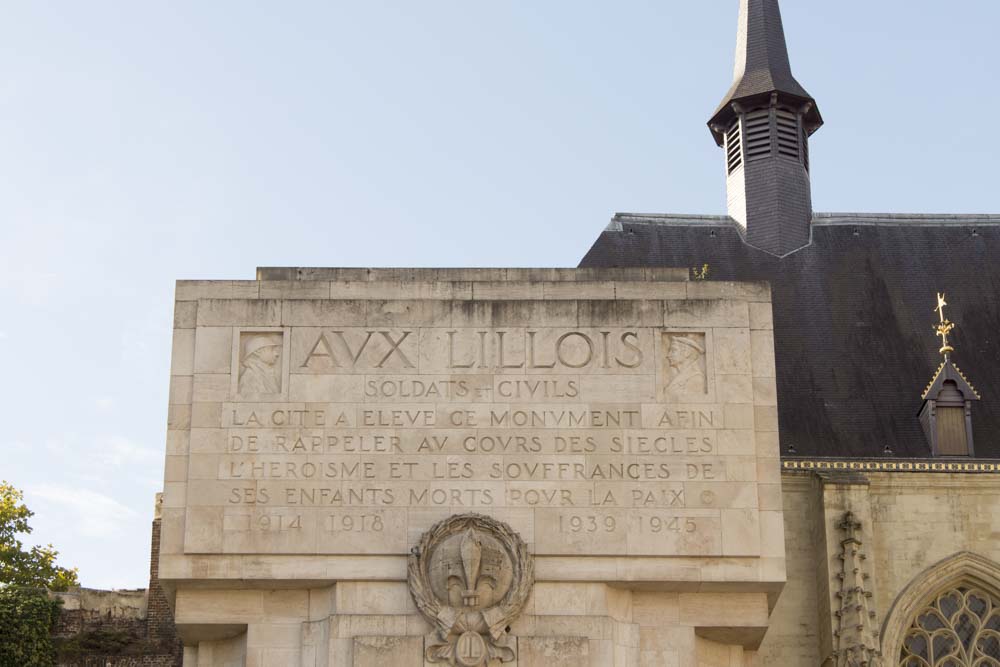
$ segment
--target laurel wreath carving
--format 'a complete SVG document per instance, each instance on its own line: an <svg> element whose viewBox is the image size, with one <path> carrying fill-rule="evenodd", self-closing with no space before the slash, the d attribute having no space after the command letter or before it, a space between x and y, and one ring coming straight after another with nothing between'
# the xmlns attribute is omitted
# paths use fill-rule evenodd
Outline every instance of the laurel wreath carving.
<svg viewBox="0 0 1000 667"><path fill-rule="evenodd" d="M408 575L410 592L417 607L436 626L442 639L447 639L464 610L444 604L434 596L428 570L431 555L436 547L446 539L471 527L496 538L508 553L513 569L512 585L500 603L482 612L487 622L492 639L497 640L506 632L506 628L523 610L534 582L534 563L526 544L516 532L505 523L484 515L469 513L446 518L434 525L422 537L417 546L412 549L408 559Z"/></svg>

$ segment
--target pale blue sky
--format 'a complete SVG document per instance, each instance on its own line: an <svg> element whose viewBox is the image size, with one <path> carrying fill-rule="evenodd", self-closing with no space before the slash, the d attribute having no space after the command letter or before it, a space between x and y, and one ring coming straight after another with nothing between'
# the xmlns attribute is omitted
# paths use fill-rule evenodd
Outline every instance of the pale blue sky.
<svg viewBox="0 0 1000 667"><path fill-rule="evenodd" d="M162 472L173 282L177 278L252 278L257 265L395 266L573 266L616 211L723 213L725 204L722 157L704 124L730 83L737 5L736 0L580 2L89 2L4 2L0 27L0 342L7 353L1 390L0 476L24 488L36 515L34 541L54 542L88 587L141 587L147 582L149 523ZM1000 4L992 0L784 0L784 16L795 75L817 99L827 124L812 140L813 203L819 211L998 212L996 109L1000 107L995 46Z"/></svg>

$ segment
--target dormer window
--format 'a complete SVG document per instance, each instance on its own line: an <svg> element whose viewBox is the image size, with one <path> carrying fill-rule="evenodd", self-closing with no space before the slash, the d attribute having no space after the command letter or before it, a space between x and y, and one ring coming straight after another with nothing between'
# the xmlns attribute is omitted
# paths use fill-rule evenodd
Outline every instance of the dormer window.
<svg viewBox="0 0 1000 667"><path fill-rule="evenodd" d="M946 360L939 368L935 377L924 393L924 404L919 414L920 421L931 448L932 456L974 456L974 447L971 416L972 401L980 400L978 394L961 372L950 360Z"/></svg>
<svg viewBox="0 0 1000 667"><path fill-rule="evenodd" d="M944 294L938 293L936 311L939 315L939 323L932 327L941 339L940 353L944 359L922 396L924 403L918 415L933 456L974 456L971 410L972 401L981 398L959 369L949 358L954 349L949 342L949 336L957 325L946 318L944 310L947 305Z"/></svg>
<svg viewBox="0 0 1000 667"><path fill-rule="evenodd" d="M931 452L936 456L972 456L974 452L972 445L972 401L980 399L970 387L966 385L964 393L956 380L952 379L937 380L943 375L960 375L960 371L949 362L943 365L931 386L940 385L935 391L929 391L925 396L924 406L920 411L920 422L931 445ZM966 392L970 395L967 399Z"/></svg>

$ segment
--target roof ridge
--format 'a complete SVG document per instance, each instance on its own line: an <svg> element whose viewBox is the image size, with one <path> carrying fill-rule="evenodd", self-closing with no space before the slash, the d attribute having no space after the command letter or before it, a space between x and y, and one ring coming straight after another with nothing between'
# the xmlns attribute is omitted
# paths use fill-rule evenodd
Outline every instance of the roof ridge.
<svg viewBox="0 0 1000 667"><path fill-rule="evenodd" d="M925 226L977 225L1000 225L1000 214L939 214L917 213L858 213L825 212L813 214L812 222L814 226L859 225L902 225ZM729 215L620 212L616 212L604 231L622 231L622 223L639 224L732 225L742 230L742 226Z"/></svg>
<svg viewBox="0 0 1000 667"><path fill-rule="evenodd" d="M668 213L652 213L630 212L616 212L613 217L616 218L642 218L665 219L678 219L707 220L724 221L733 220L730 216L722 214L718 215L698 214Z"/></svg>
<svg viewBox="0 0 1000 667"><path fill-rule="evenodd" d="M984 224L995 224L1000 223L1000 214L959 214L937 213L874 213L852 212L815 212L813 216L813 223L828 225L836 224L881 223L900 224L904 223L915 224L967 224L971 223Z"/></svg>

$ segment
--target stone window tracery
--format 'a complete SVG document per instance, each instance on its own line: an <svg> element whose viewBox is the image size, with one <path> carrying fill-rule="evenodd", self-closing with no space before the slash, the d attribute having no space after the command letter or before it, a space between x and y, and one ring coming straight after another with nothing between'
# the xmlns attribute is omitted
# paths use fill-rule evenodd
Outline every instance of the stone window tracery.
<svg viewBox="0 0 1000 667"><path fill-rule="evenodd" d="M898 663L899 667L1000 667L1000 599L978 588L966 585L961 585L947 589L938 595L918 612L904 637Z"/></svg>

